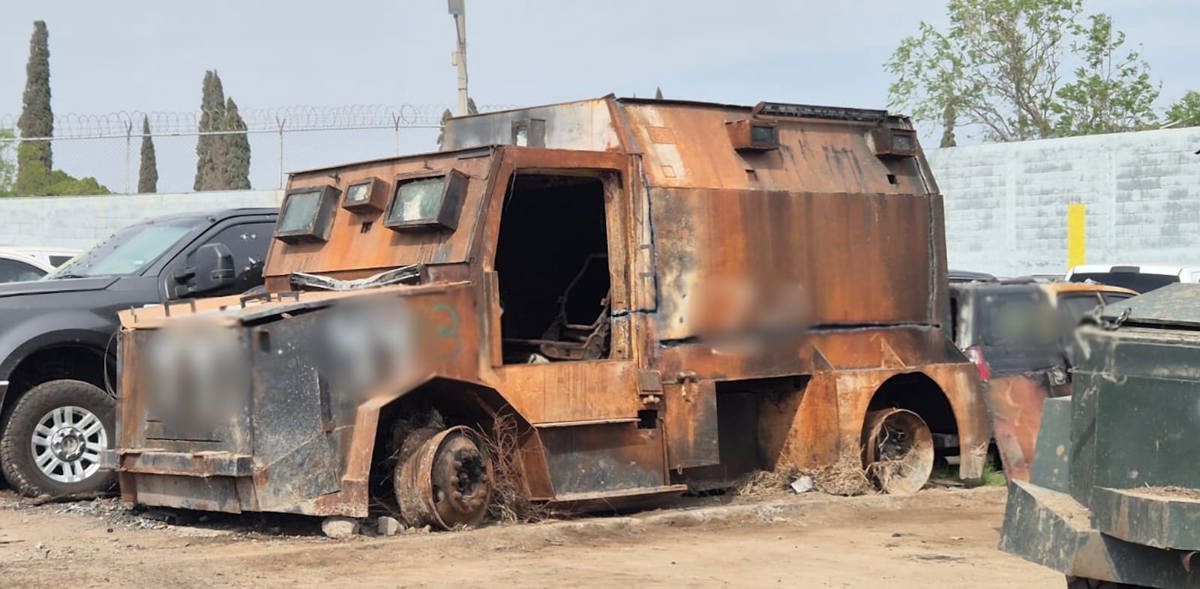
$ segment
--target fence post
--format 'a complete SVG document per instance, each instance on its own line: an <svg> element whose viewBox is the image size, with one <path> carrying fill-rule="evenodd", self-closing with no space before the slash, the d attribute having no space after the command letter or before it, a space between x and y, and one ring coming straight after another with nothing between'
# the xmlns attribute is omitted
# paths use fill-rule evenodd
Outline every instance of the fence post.
<svg viewBox="0 0 1200 589"><path fill-rule="evenodd" d="M278 188L282 189L285 181L284 162L284 130L286 119L276 116L276 120L278 132L279 167L279 181Z"/></svg>
<svg viewBox="0 0 1200 589"><path fill-rule="evenodd" d="M401 115L394 113L390 116L392 116L395 131L396 145L396 154L397 156L401 155L401 146L400 129Z"/></svg>
<svg viewBox="0 0 1200 589"><path fill-rule="evenodd" d="M131 194L130 186L131 166L131 138L133 123L132 125L132 119L126 122L125 168L125 181L124 194Z"/></svg>

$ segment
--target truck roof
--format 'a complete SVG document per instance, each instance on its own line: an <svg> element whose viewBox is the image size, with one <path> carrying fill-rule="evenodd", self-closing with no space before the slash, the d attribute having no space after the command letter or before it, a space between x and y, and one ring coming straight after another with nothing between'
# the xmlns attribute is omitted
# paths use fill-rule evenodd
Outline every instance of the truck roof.
<svg viewBox="0 0 1200 589"><path fill-rule="evenodd" d="M180 220L214 218L219 219L237 216L277 214L280 209L273 207L239 207L209 211L201 211L177 213L151 217L139 222L144 223L149 223Z"/></svg>

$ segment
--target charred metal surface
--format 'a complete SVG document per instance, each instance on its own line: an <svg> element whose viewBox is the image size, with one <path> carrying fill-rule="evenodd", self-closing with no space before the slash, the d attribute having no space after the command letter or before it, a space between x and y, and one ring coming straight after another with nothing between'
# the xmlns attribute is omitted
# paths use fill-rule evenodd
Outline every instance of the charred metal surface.
<svg viewBox="0 0 1200 589"><path fill-rule="evenodd" d="M913 132L907 119L876 111L764 103L755 108L674 101L602 99L456 118L445 128L446 151L295 173L288 190L322 187L344 199L350 186L372 186L371 206L339 200L325 240L274 241L264 269L268 296L199 301L190 309L143 309L124 315L120 471L124 497L137 502L213 509L360 516L388 480L409 521L448 526L475 521L473 512L435 481L452 467L468 478L483 471L438 458L447 431L487 438L501 415L515 423L511 465L529 498L569 508L633 505L677 495L689 484L723 485L752 468L815 467L860 460L866 415L881 409L917 415L935 432L961 440L963 475L979 476L991 431L975 370L945 338L946 277L941 198L918 146L893 139ZM226 419L186 437L178 415L165 421L153 408L184 359L161 359L155 351L170 333L196 324L208 329L190 342L222 343L247 365L244 378L220 363L208 367L230 381L211 394L228 399ZM362 280L408 267L403 285Z"/></svg>

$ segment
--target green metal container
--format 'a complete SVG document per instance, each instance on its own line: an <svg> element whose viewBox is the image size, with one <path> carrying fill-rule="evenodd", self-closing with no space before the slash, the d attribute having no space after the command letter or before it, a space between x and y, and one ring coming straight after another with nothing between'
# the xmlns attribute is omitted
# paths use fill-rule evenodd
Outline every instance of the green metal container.
<svg viewBox="0 0 1200 589"><path fill-rule="evenodd" d="M1107 307L1076 331L1072 397L1047 400L1029 482L1011 482L1000 548L1074 578L1160 588L1200 588L1200 312L1200 285L1177 284Z"/></svg>

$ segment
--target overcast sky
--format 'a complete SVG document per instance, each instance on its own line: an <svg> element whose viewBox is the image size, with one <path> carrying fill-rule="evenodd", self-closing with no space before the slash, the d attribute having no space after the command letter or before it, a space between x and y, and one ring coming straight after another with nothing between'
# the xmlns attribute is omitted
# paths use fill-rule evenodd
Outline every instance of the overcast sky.
<svg viewBox="0 0 1200 589"><path fill-rule="evenodd" d="M204 69L218 69L226 91L243 109L292 105L401 104L453 104L456 73L449 60L456 36L444 0L367 0L262 2L211 0L201 2L45 0L7 4L0 25L0 119L19 114L32 20L46 20L50 33L52 104L55 113L103 114L118 111L189 111L198 109ZM661 1L467 0L471 94L479 104L523 105L555 102L607 94L651 96L659 85L667 97L749 104L765 100L884 108L889 77L881 67L901 38L914 32L919 22L944 23L945 0L874 0L858 2L665 0ZM1195 0L1092 0L1087 8L1110 13L1151 65L1154 77L1162 82L1161 108L1200 85L1200 7ZM285 143L283 167L288 170L394 154L397 140L391 131L290 134ZM55 165L77 176L93 175L116 192L125 188L125 141L55 142ZM190 190L195 168L195 137L158 139L159 191ZM274 188L279 182L280 153L274 136L253 135L252 182L256 188ZM436 131L408 130L400 138L404 152L433 150Z"/></svg>

